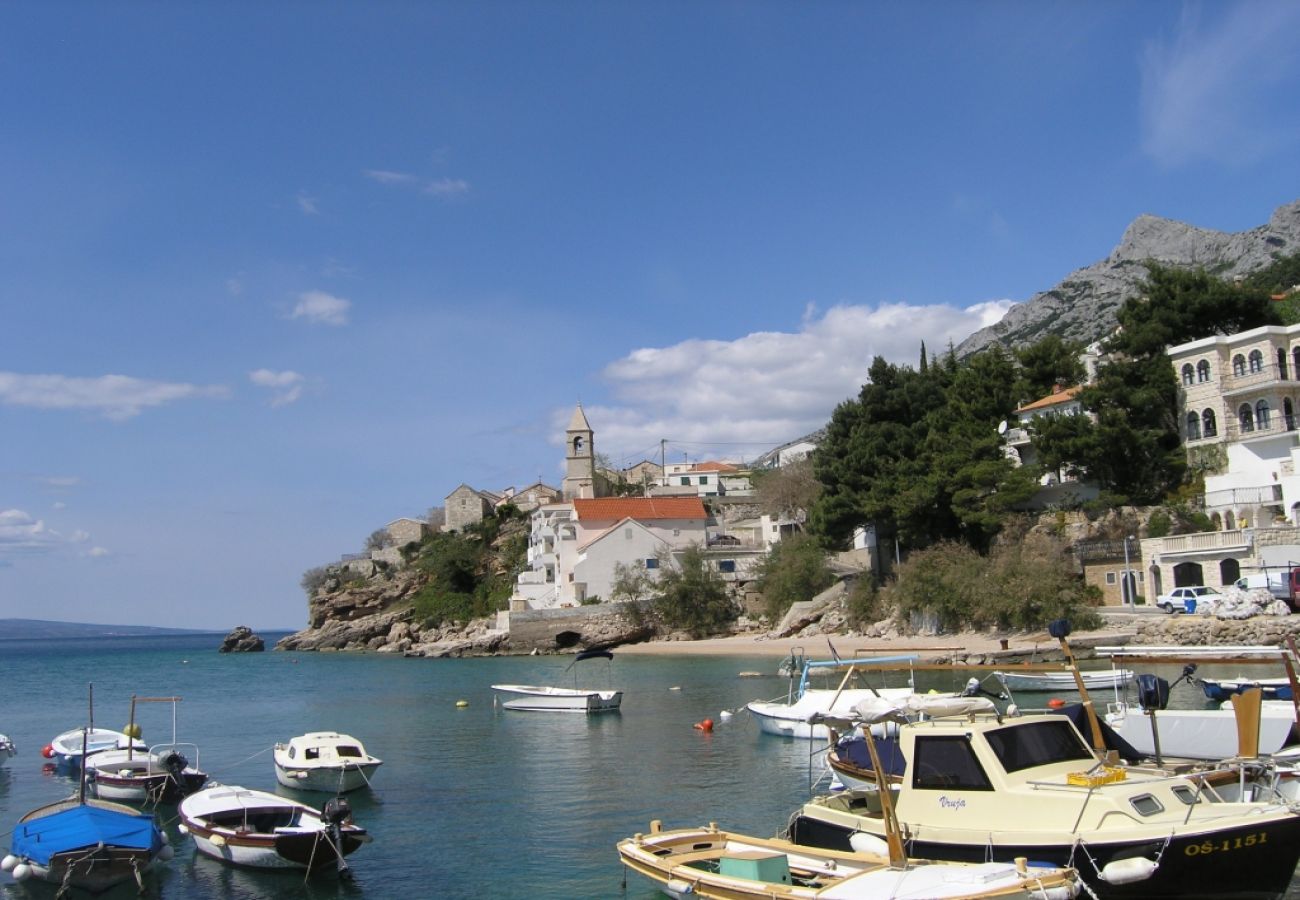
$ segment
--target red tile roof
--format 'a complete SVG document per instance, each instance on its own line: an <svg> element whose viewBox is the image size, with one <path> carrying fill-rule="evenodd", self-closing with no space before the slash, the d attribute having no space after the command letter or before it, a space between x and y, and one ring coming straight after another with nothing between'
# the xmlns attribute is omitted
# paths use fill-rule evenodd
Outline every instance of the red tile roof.
<svg viewBox="0 0 1300 900"><path fill-rule="evenodd" d="M575 499L573 503L576 516L579 520L598 521L619 521L625 518L640 520L663 519L703 519L708 518L702 502L698 497L657 497L653 498L619 498Z"/></svg>
<svg viewBox="0 0 1300 900"><path fill-rule="evenodd" d="M1083 386L1074 386L1051 394L1017 409L1016 412L1022 412L1049 407L1074 400L1081 391Z"/></svg>
<svg viewBox="0 0 1300 900"><path fill-rule="evenodd" d="M699 472L736 472L741 471L735 466L724 462L712 461L705 461L692 466L690 471Z"/></svg>

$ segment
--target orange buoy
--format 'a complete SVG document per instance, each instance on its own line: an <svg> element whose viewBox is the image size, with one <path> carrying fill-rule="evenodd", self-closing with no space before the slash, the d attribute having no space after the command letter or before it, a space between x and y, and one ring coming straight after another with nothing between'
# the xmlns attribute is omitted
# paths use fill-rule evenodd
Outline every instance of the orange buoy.
<svg viewBox="0 0 1300 900"><path fill-rule="evenodd" d="M54 751L52 745L47 744L42 748L41 753L44 758L49 759L54 757Z"/></svg>
<svg viewBox="0 0 1300 900"><path fill-rule="evenodd" d="M1065 701L1059 698L1053 698L1048 701L1048 707L1051 709L1060 709L1065 705Z"/></svg>
<svg viewBox="0 0 1300 900"><path fill-rule="evenodd" d="M699 730L706 732L712 732L714 724L712 718L707 718L696 724L693 726Z"/></svg>

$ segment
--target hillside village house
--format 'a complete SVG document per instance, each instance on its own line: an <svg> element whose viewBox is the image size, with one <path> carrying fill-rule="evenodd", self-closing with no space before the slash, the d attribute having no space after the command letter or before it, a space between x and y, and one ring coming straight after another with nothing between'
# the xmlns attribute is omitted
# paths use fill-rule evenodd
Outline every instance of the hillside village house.
<svg viewBox="0 0 1300 900"><path fill-rule="evenodd" d="M1205 471L1204 510L1219 531L1143 540L1142 545L1152 595L1177 586L1199 584L1221 587L1244 575L1300 563L1300 478L1297 474L1298 447L1296 414L1300 406L1300 326L1266 326L1227 336L1214 336L1171 347L1167 352L1180 386L1180 432L1192 464Z"/></svg>
<svg viewBox="0 0 1300 900"><path fill-rule="evenodd" d="M662 480L662 489L655 489L653 493L661 495L672 495L721 496L753 493L748 471L729 463L714 461L703 462L670 464L666 466Z"/></svg>
<svg viewBox="0 0 1300 900"><path fill-rule="evenodd" d="M1016 424L1008 428L1006 421L1001 425L1006 455L1017 465L1032 465L1038 461L1032 444L1033 422L1035 418L1054 418L1060 416L1087 415L1078 398L1083 388L1081 385L1065 388L1056 386L1052 393L1015 410ZM1079 479L1062 469L1044 473L1040 479L1040 488L1028 505L1031 509L1042 509L1057 505L1068 505L1095 498L1100 494L1096 485Z"/></svg>
<svg viewBox="0 0 1300 900"><path fill-rule="evenodd" d="M501 495L492 492L475 489L463 483L444 499L445 517L445 530L459 532L491 515L498 504L503 499Z"/></svg>

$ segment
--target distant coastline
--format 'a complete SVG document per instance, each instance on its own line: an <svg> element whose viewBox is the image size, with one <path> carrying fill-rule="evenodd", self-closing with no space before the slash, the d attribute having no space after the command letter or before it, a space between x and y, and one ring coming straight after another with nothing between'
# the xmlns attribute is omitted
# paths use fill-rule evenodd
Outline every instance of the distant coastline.
<svg viewBox="0 0 1300 900"><path fill-rule="evenodd" d="M6 618L0 620L0 641L46 638L123 637L135 637L153 635L211 634L223 634L224 632L212 629L180 628L109 624L79 623L45 620Z"/></svg>

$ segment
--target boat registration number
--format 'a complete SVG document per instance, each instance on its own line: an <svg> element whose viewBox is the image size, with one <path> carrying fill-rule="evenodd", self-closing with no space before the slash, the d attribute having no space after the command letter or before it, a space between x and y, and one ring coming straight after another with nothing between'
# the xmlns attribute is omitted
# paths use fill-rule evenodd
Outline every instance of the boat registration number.
<svg viewBox="0 0 1300 900"><path fill-rule="evenodd" d="M1197 844L1189 844L1183 852L1188 856L1197 856L1242 849L1267 843L1268 834L1264 832L1259 832L1216 841L1205 840Z"/></svg>

